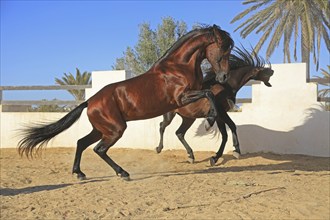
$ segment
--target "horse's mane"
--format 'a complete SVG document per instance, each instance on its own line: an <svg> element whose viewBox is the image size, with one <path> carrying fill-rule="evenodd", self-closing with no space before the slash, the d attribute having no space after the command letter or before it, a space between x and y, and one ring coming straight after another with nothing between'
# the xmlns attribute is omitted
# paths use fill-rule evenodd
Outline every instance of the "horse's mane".
<svg viewBox="0 0 330 220"><path fill-rule="evenodd" d="M201 24L195 27L196 28L211 28L209 29L216 28L219 32L221 37L222 43L222 48L224 51L231 50L234 48L234 42L229 33L223 30L222 30L220 26L214 24L213 26L203 25L205 24Z"/></svg>
<svg viewBox="0 0 330 220"><path fill-rule="evenodd" d="M207 25L198 25L200 26L195 26L193 30L189 32L177 40L164 54L158 61L163 59L176 50L187 40L193 37L194 36L206 33L210 33L209 37L210 37L214 36L213 32L213 28L217 28L219 32L222 39L222 49L226 50L231 49L234 47L234 42L229 33L221 29L219 26L215 25L211 26Z"/></svg>
<svg viewBox="0 0 330 220"><path fill-rule="evenodd" d="M258 67L265 67L266 63L270 65L270 63L265 61L264 58L260 57L253 49L250 51L245 48L246 47L241 46L241 48L235 47L232 54L230 55L229 62L230 70L234 70L245 66Z"/></svg>
<svg viewBox="0 0 330 220"><path fill-rule="evenodd" d="M220 29L220 27L218 27L218 29L220 33L222 41L222 48L225 52L226 51L230 49L231 51L234 47L234 42L229 33L225 31Z"/></svg>
<svg viewBox="0 0 330 220"><path fill-rule="evenodd" d="M187 40L193 37L193 36L201 34L207 31L210 31L212 27L208 26L209 27L201 28L201 27L194 29L181 37L169 48L159 60L160 60L165 57L172 53L172 52L176 50Z"/></svg>

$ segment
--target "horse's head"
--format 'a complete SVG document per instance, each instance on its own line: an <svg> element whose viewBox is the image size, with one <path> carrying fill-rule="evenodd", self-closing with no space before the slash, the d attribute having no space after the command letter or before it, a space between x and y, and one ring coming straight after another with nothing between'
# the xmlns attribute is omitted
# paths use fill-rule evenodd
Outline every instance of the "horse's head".
<svg viewBox="0 0 330 220"><path fill-rule="evenodd" d="M265 86L271 87L269 81L274 72L271 68L270 62L268 63L269 67L266 67L266 63L264 59L256 54L253 50L249 51L243 47L239 48L236 47L233 54L230 55L229 65L230 67L230 73L227 75L229 76L228 83L231 87L237 91L251 79L260 81L264 82Z"/></svg>
<svg viewBox="0 0 330 220"><path fill-rule="evenodd" d="M213 24L212 31L213 39L212 39L210 44L207 46L206 51L206 57L209 62L211 65L215 74L216 74L216 80L220 82L225 82L226 80L226 76L229 70L229 59L231 51L234 45L234 43L232 39L229 34L225 31L221 30L218 26L214 25Z"/></svg>
<svg viewBox="0 0 330 220"><path fill-rule="evenodd" d="M271 87L273 86L269 83L269 81L271 76L273 75L274 71L270 68L255 68L253 71L255 72L254 77L253 75L252 79L260 81L262 81L266 86Z"/></svg>

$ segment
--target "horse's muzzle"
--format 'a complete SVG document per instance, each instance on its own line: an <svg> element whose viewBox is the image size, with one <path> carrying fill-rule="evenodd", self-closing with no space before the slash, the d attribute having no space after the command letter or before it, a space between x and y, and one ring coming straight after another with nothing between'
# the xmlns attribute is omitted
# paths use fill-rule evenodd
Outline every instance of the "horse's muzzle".
<svg viewBox="0 0 330 220"><path fill-rule="evenodd" d="M221 73L216 73L215 79L220 83L225 83L227 80L227 74L224 72L219 72Z"/></svg>

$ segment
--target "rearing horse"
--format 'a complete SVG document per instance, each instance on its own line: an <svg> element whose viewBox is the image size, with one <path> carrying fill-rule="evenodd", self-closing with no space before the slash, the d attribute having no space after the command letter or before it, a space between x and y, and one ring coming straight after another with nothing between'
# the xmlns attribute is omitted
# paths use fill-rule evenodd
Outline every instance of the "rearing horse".
<svg viewBox="0 0 330 220"><path fill-rule="evenodd" d="M266 62L263 58L258 56L254 51L250 52L242 46L242 49L238 48L234 48L234 52L230 57L230 70L228 74L228 81L224 84L220 84L214 80L214 74L210 72L207 73L203 83L203 88L210 88L215 96L218 115L216 122L219 129L222 135L222 141L220 147L215 156L210 158L210 163L213 167L223 154L228 137L225 125L226 123L232 132L233 144L235 149L233 153L234 157L238 158L241 154L239 144L238 137L235 124L227 113L231 107L228 101L232 104L235 103L237 92L251 79L263 82L266 86L271 87L269 81L274 72L271 68L270 62L268 67L265 66ZM156 152L159 153L163 150L163 140L165 129L170 124L177 113L181 116L182 122L176 133L178 138L186 149L188 156L188 161L193 163L195 159L193 151L187 142L184 137L188 129L190 128L197 118L204 118L208 113L210 109L210 105L206 99L202 99L163 115L163 120L160 124L160 140L159 144L156 148ZM197 136L202 136L201 132L197 130Z"/></svg>
<svg viewBox="0 0 330 220"><path fill-rule="evenodd" d="M127 126L126 121L146 119L161 115L177 108L183 106L203 97L207 97L210 101L214 98L209 90L202 90L202 79L201 62L206 58L210 63L216 75L218 81L223 81L229 67L229 56L234 43L229 34L215 25L214 26L197 29L190 32L181 38L145 73L136 77L120 82L107 85L86 101L81 104L61 119L56 122L49 124L39 124L23 129L24 138L19 142L19 151L20 155L33 156L34 149L38 150L44 146L51 139L68 128L77 121L86 106L88 118L94 129L86 136L78 140L74 163L72 172L80 179L85 179L86 175L81 171L80 167L81 157L84 150L90 145L100 140L100 142L95 146L94 151L109 165L113 168L117 175L121 176L124 180L129 180L129 173L114 162L107 154L108 149L116 143L121 137ZM209 120L214 123L216 115L215 105L211 103L213 110L209 116Z"/></svg>

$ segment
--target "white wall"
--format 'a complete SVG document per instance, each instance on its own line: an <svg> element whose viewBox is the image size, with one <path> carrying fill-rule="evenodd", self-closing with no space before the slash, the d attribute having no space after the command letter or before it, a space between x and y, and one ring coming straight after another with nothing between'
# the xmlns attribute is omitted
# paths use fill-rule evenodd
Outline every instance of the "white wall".
<svg viewBox="0 0 330 220"><path fill-rule="evenodd" d="M323 111L321 105L317 100L317 83L306 83L305 78L306 65L301 63L299 64L290 64L272 65L274 71L274 75L270 81L273 87L269 88L263 85L253 85L252 91L253 103L244 105L242 114L234 113L230 115L237 124L242 150L246 152L265 151L270 151L278 153L286 153L303 154L319 156L330 156L329 135L329 112Z"/></svg>
<svg viewBox="0 0 330 220"><path fill-rule="evenodd" d="M306 64L299 63L297 64L282 64L272 65L274 74L270 81L273 87L269 88L262 84L252 85L252 103L243 105L243 111L239 113L229 113L233 120L237 125L242 153L263 151L286 154L303 154L308 155L330 157L329 130L329 112L322 111L321 103L317 102L317 85L313 83L306 83ZM114 146L121 147L153 149L158 146L159 138L159 124L162 120L162 116L156 118L140 121L128 122L128 126L122 138ZM65 113L14 113L2 112L0 117L1 137L0 143L2 148L16 147L18 142L17 131L24 124L30 124L35 122L56 120L62 117ZM90 132L91 126L84 111L80 120L69 129L56 137L48 146L53 147L74 147L77 140ZM203 120L199 118L186 134L186 139L194 150L217 151L222 137L212 138L214 134L205 134L201 137L195 136L197 128L202 124ZM85 89L87 99L104 86L110 83L125 80L125 71L97 71L92 73L93 85L92 89ZM181 122L180 116L176 116L173 122L166 130L164 142L165 149L184 149L176 137L175 132ZM228 129L229 137L225 152L232 151L231 133Z"/></svg>

